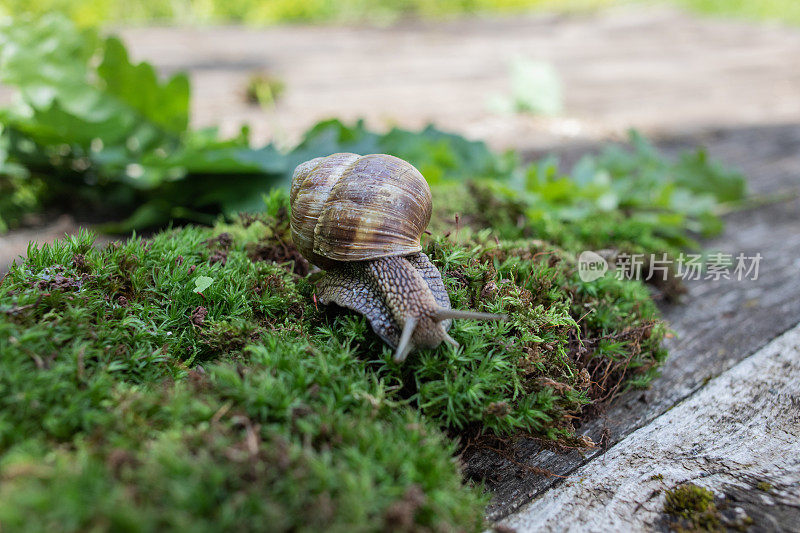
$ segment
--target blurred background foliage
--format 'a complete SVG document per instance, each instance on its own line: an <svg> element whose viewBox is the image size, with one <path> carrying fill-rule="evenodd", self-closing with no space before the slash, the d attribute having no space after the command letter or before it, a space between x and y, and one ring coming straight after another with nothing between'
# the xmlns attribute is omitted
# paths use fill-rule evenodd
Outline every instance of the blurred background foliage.
<svg viewBox="0 0 800 533"><path fill-rule="evenodd" d="M18 15L25 13L41 15L55 11L65 13L80 26L87 27L110 23L141 24L163 23L183 25L187 24L240 23L254 25L293 22L367 22L377 24L391 23L403 18L437 19L467 14L505 14L535 9L566 12L579 12L613 6L645 3L675 5L700 13L780 21L800 25L800 3L795 0L378 0L245 0L234 2L219 0L83 0L3 0L0 4L0 14Z"/></svg>
<svg viewBox="0 0 800 533"><path fill-rule="evenodd" d="M40 18L22 17L0 23L0 81L18 89L12 105L0 110L0 229L16 226L32 211L68 211L91 222L106 222L102 229L110 232L155 229L173 222L213 223L220 215L229 217L239 212L264 210L263 195L274 188L286 188L297 163L334 152L389 153L413 162L435 188L468 182L475 185L468 193L492 204L506 217L509 230L517 223L515 216L538 221L533 233L518 237L546 237L563 246L617 246L622 241L664 251L692 246L691 234L710 234L720 229L719 204L739 202L745 195L744 177L707 159L703 149L686 153L676 161L666 159L639 134L632 132L629 147L610 145L598 154L586 156L567 172L553 159L525 164L514 152L495 153L482 143L430 127L414 132L396 128L384 133L371 132L360 122L347 125L335 119L321 122L306 132L302 141L288 152L271 144L252 148L246 126L233 138L222 139L214 128L194 129L189 126L190 86L187 76L180 74L161 80L149 63L132 63L121 40L92 29L81 29L61 14L51 14ZM608 240L596 241L596 235L608 235ZM609 229L598 233L598 224Z"/></svg>

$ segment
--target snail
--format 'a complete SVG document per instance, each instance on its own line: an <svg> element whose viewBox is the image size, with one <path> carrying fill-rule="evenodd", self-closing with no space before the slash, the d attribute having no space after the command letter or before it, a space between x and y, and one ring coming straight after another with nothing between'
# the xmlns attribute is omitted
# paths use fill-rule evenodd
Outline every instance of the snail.
<svg viewBox="0 0 800 533"><path fill-rule="evenodd" d="M452 309L440 272L423 252L420 240L433 212L430 188L422 175L411 163L386 154L359 155L350 153L337 153L303 162L294 170L290 193L292 237L297 248L306 259L327 272L317 284L318 299L325 305L333 303L365 315L376 334L395 350L394 360L401 363L413 351L420 348L435 348L444 341L458 348L458 343L447 333L454 319L503 320L505 315Z"/></svg>

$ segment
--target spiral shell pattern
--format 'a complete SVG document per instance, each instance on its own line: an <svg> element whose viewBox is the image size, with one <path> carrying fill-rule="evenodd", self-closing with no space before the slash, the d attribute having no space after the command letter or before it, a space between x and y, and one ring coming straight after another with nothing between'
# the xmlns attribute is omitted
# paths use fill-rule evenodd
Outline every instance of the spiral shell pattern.
<svg viewBox="0 0 800 533"><path fill-rule="evenodd" d="M340 262L371 260L383 257L407 255L421 251L420 239L431 217L432 201L430 189L424 178L414 166L403 160L386 154L359 155L348 153L339 153L317 158L298 165L293 176L290 195L292 209L291 224L293 239L300 252L313 263L326 269Z"/></svg>

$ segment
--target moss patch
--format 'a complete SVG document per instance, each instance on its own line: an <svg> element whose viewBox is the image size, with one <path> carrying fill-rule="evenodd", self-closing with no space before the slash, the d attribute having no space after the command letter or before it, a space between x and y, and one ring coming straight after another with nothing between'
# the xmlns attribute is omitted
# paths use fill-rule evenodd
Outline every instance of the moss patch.
<svg viewBox="0 0 800 533"><path fill-rule="evenodd" d="M456 322L451 332L462 347L417 352L403 366L393 363L391 349L372 333L364 317L338 308L318 306L314 298L314 278L290 242L285 207L277 205L269 214L211 228L188 227L95 250L87 233L31 251L0 283L0 469L0 520L6 528L28 526L84 529L249 527L268 522L277 530L312 529L324 525L334 530L376 529L392 523L407 529L480 530L486 497L480 488L465 484L452 457L474 440L532 434L557 446L582 447L592 444L575 436L575 423L596 411L626 387L647 384L666 354L659 346L665 329L643 284L606 277L587 284L578 279L573 254L536 240L503 240L484 234L427 240L425 249L442 273L454 307L508 313L512 319L503 323Z"/></svg>
<svg viewBox="0 0 800 533"><path fill-rule="evenodd" d="M485 496L464 486L452 458L455 449L436 426L394 395L389 384L377 379L346 334L310 339L310 318L302 319L292 301L311 286L284 266L250 260L243 245L232 243L224 263L209 261L215 252L206 246L212 230L188 228L93 251L87 234L34 251L0 283L0 339L3 344L0 381L0 522L6 528L79 530L160 529L252 529L268 523L271 530L328 529L345 531L370 529L401 512L403 523L415 528L480 530ZM72 258L78 250L84 257L92 278L82 278ZM198 275L214 279L202 293L193 292ZM300 308L320 320L322 315L307 304ZM54 270L67 282L51 284Z"/></svg>
<svg viewBox="0 0 800 533"><path fill-rule="evenodd" d="M754 487L743 487L724 484L720 489L723 493L723 497L718 497L711 491L688 482L667 491L664 506L665 518L661 523L673 531L711 531L715 532L734 531L749 531L752 527L769 529L778 524L793 524L796 520L796 510L782 504L765 505L762 498L754 489L760 489L761 482Z"/></svg>
<svg viewBox="0 0 800 533"><path fill-rule="evenodd" d="M720 516L714 501L714 494L709 490L690 483L687 483L665 492L664 513L686 520L691 527L698 530L713 531L721 530L722 526Z"/></svg>
<svg viewBox="0 0 800 533"><path fill-rule="evenodd" d="M761 491L768 493L772 492L773 488L774 488L772 484L768 482L764 481L761 481L757 483L756 488Z"/></svg>

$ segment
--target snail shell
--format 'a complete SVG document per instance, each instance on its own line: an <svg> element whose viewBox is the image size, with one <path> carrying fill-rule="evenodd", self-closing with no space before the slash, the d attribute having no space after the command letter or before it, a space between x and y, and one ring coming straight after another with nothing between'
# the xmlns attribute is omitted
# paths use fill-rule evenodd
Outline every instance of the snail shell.
<svg viewBox="0 0 800 533"><path fill-rule="evenodd" d="M290 193L292 234L295 245L306 258L321 268L330 268L338 262L366 261L385 257L410 255L421 251L420 239L431 218L432 202L430 188L421 173L410 163L390 155L376 154L361 156L350 153L338 153L310 160L298 166L293 175Z"/></svg>
<svg viewBox="0 0 800 533"><path fill-rule="evenodd" d="M434 348L443 342L458 347L458 342L447 333L453 318L503 320L506 316L453 309L438 270L421 250L420 238L430 220L432 208L431 192L423 176L410 163L389 155L377 154L362 156L349 153L339 153L301 163L295 170L290 191L292 236L296 246L306 259L328 271L319 281L317 287L322 304L334 303L361 313L369 320L374 331L396 350L394 360L401 363L411 351L420 348Z"/></svg>

